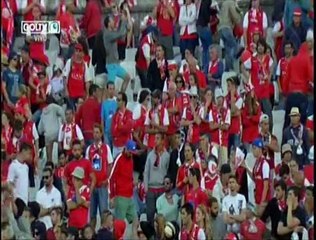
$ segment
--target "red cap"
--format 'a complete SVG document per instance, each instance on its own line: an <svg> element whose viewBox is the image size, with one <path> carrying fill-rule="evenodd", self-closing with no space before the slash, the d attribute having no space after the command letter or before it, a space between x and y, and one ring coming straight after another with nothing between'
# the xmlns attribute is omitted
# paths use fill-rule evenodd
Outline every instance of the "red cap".
<svg viewBox="0 0 316 240"><path fill-rule="evenodd" d="M301 8L297 7L297 9L296 7L293 13L294 16L301 16L302 15L302 11Z"/></svg>
<svg viewBox="0 0 316 240"><path fill-rule="evenodd" d="M79 43L78 42L75 46L75 49L77 49L81 51L83 51L83 46Z"/></svg>

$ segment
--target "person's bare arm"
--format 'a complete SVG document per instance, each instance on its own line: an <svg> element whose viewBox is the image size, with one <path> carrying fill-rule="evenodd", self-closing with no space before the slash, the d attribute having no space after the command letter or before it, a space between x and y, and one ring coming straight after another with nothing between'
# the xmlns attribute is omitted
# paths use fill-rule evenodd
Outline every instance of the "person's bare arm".
<svg viewBox="0 0 316 240"><path fill-rule="evenodd" d="M278 235L284 235L292 232L292 229L289 228L283 225L283 222L279 222L278 224L277 231Z"/></svg>
<svg viewBox="0 0 316 240"><path fill-rule="evenodd" d="M32 9L36 4L37 3L33 1L32 3L27 6L25 7L27 8L22 9L22 13L23 15L27 13L32 10Z"/></svg>
<svg viewBox="0 0 316 240"><path fill-rule="evenodd" d="M242 209L241 214L237 215L232 215L232 218L237 222L242 223L246 218L246 210L244 209Z"/></svg>

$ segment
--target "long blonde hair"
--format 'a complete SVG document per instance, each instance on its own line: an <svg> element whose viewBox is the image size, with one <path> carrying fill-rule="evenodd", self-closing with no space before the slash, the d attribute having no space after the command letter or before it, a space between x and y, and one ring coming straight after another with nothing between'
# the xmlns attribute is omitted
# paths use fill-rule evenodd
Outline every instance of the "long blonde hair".
<svg viewBox="0 0 316 240"><path fill-rule="evenodd" d="M206 237L206 239L212 239L212 233L211 224L209 216L207 209L204 205L200 205L196 208L199 209L204 217L203 224L203 229L205 233ZM200 224L198 223L197 223L198 225ZM199 227L201 227L200 225Z"/></svg>

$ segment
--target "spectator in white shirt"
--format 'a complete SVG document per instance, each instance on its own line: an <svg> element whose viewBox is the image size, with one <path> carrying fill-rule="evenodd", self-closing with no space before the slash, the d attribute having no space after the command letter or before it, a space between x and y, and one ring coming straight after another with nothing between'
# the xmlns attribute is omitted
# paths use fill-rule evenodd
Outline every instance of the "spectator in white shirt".
<svg viewBox="0 0 316 240"><path fill-rule="evenodd" d="M36 197L36 201L40 204L41 209L40 210L39 216L39 220L43 222L45 225L47 230L53 226L50 215L51 211L53 207L62 206L61 194L59 190L53 186L53 173L51 169L46 167L43 171L43 176L44 187L40 189L37 193Z"/></svg>
<svg viewBox="0 0 316 240"><path fill-rule="evenodd" d="M13 185L14 199L20 198L27 206L28 200L29 179L28 175L29 173L29 169L27 164L25 163L31 161L32 157L32 152L33 146L30 145L26 143L22 142L20 145L20 151L15 160L13 160L9 167L7 181Z"/></svg>
<svg viewBox="0 0 316 240"><path fill-rule="evenodd" d="M229 195L225 196L223 200L222 210L224 215L224 221L227 225L227 231L230 232L239 233L240 229L240 225L246 218L246 200L244 195L238 193L238 184L237 179L235 175L231 175L229 178L228 186L230 191Z"/></svg>

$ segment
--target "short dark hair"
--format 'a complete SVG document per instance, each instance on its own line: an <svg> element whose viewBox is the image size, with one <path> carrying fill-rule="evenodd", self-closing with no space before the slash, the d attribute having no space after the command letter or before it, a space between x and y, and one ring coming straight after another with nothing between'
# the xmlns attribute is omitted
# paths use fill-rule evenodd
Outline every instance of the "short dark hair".
<svg viewBox="0 0 316 240"><path fill-rule="evenodd" d="M55 169L55 164L51 161L47 161L45 165L45 167L51 168L52 170Z"/></svg>
<svg viewBox="0 0 316 240"><path fill-rule="evenodd" d="M54 207L51 209L51 212L55 211L55 212L61 216L61 220L63 217L63 211L62 207L58 206Z"/></svg>
<svg viewBox="0 0 316 240"><path fill-rule="evenodd" d="M283 181L285 180L280 179L282 180L277 181L274 187L275 188L280 187L283 191L287 191L287 186L285 182Z"/></svg>
<svg viewBox="0 0 316 240"><path fill-rule="evenodd" d="M194 153L195 151L195 146L192 144L188 142L186 142L184 146L186 146L186 145L190 147L192 152Z"/></svg>
<svg viewBox="0 0 316 240"><path fill-rule="evenodd" d="M190 168L189 171L191 175L196 177L198 182L200 182L201 176L200 170L197 168Z"/></svg>
<svg viewBox="0 0 316 240"><path fill-rule="evenodd" d="M286 164L282 164L279 171L279 176L281 177L285 175L285 174L288 175L290 174L290 169L288 165Z"/></svg>
<svg viewBox="0 0 316 240"><path fill-rule="evenodd" d="M139 103L143 103L146 99L150 93L148 90L144 89L140 92L139 97Z"/></svg>
<svg viewBox="0 0 316 240"><path fill-rule="evenodd" d="M230 174L228 178L228 180L232 179L236 179L235 180L238 184L237 176L234 174Z"/></svg>
<svg viewBox="0 0 316 240"><path fill-rule="evenodd" d="M126 107L128 100L127 101L127 96L125 92L119 91L121 92L117 92L119 93L117 94L122 96L122 100L125 104Z"/></svg>
<svg viewBox="0 0 316 240"><path fill-rule="evenodd" d="M210 204L210 206L211 208L213 203L218 203L218 202L217 198L216 198L212 196L209 200Z"/></svg>
<svg viewBox="0 0 316 240"><path fill-rule="evenodd" d="M72 146L76 145L80 145L81 147L81 141L77 139L76 139L72 142Z"/></svg>
<svg viewBox="0 0 316 240"><path fill-rule="evenodd" d="M14 120L14 122L13 127L14 131L22 131L23 129L23 124L21 120L18 119Z"/></svg>
<svg viewBox="0 0 316 240"><path fill-rule="evenodd" d="M257 43L257 50L260 44L261 45L264 47L264 53L266 53L268 48L268 46L265 39L261 37L260 37Z"/></svg>
<svg viewBox="0 0 316 240"><path fill-rule="evenodd" d="M291 190L293 192L294 196L298 198L299 201L300 199L300 195L301 189L299 187L295 186L291 186L288 190L288 194Z"/></svg>
<svg viewBox="0 0 316 240"><path fill-rule="evenodd" d="M53 172L51 168L47 167L46 166L43 170L43 172L49 172L51 177L53 174Z"/></svg>
<svg viewBox="0 0 316 240"><path fill-rule="evenodd" d="M33 146L30 144L22 141L20 144L20 152L32 150Z"/></svg>
<svg viewBox="0 0 316 240"><path fill-rule="evenodd" d="M107 81L106 88L108 89L110 85L113 85L115 88L115 83L111 81L109 81L108 83Z"/></svg>
<svg viewBox="0 0 316 240"><path fill-rule="evenodd" d="M59 159L62 155L66 156L66 151L64 150L60 150L58 153L58 157Z"/></svg>
<svg viewBox="0 0 316 240"><path fill-rule="evenodd" d="M194 208L192 204L190 203L184 203L186 204L182 205L181 210L184 209L188 215L190 215L192 220L193 220L194 214Z"/></svg>
<svg viewBox="0 0 316 240"><path fill-rule="evenodd" d="M93 85L90 85L89 90L89 96L92 96L99 88L99 86L95 84L91 84Z"/></svg>
<svg viewBox="0 0 316 240"><path fill-rule="evenodd" d="M104 19L104 24L105 28L108 28L110 20L112 19L112 16L111 15L107 15Z"/></svg>
<svg viewBox="0 0 316 240"><path fill-rule="evenodd" d="M292 49L293 48L294 50L294 45L292 41L288 40L285 41L283 46L285 47L286 45L290 45Z"/></svg>

